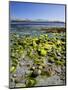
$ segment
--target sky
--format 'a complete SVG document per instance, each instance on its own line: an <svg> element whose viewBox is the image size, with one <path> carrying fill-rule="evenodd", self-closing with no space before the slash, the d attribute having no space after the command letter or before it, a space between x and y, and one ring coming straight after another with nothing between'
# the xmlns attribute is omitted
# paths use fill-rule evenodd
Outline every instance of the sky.
<svg viewBox="0 0 68 90"><path fill-rule="evenodd" d="M10 2L10 18L13 19L23 19L36 20L40 19L48 21L64 21L65 23L65 5L51 4L46 4L34 3L20 2L12 2L14 1Z"/></svg>

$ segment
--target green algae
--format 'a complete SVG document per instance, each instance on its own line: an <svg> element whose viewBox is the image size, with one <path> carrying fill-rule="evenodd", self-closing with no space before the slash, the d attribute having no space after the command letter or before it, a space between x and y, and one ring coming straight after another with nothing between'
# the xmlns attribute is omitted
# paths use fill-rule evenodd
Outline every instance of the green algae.
<svg viewBox="0 0 68 90"><path fill-rule="evenodd" d="M51 73L48 71L43 70L47 64L47 62L51 64L53 64L53 63L57 66L64 66L65 64L65 60L64 58L66 53L65 50L65 38L63 34L63 37L59 38L56 36L62 36L62 35L58 33L53 35L55 36L51 38L46 34L42 35L38 36L40 37L35 36L37 37L25 36L21 36L14 34L11 35L12 39L11 37L10 43L11 41L10 48L10 54L11 62L10 73L15 73L17 69L17 65L18 66L21 59L22 58L26 58L27 55L30 59L31 60L32 60L34 64L31 68L30 66L30 70L31 72L27 75L26 80L26 86L24 87L31 87L35 85L37 83L35 78L40 75L43 75L49 77L51 76ZM25 50L26 52L26 57L24 54ZM35 71L36 70L38 71Z"/></svg>
<svg viewBox="0 0 68 90"><path fill-rule="evenodd" d="M26 83L26 87L33 87L37 82L36 83L36 79L32 78L29 78Z"/></svg>

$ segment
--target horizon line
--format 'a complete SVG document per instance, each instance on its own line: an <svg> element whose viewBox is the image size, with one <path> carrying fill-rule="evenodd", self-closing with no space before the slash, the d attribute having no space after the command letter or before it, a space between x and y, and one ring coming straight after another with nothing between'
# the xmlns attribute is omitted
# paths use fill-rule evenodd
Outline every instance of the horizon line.
<svg viewBox="0 0 68 90"><path fill-rule="evenodd" d="M47 21L58 22L64 22L66 21L56 20L49 20L37 19L10 19L12 22L12 20L23 21Z"/></svg>

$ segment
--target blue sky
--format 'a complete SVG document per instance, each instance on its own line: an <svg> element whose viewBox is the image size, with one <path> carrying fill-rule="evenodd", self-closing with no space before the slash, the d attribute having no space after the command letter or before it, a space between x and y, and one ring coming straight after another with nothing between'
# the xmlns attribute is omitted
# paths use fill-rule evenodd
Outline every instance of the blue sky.
<svg viewBox="0 0 68 90"><path fill-rule="evenodd" d="M61 5L49 4L45 4L31 3L27 3L23 2L25 3L17 2L10 2L10 18L13 19L30 19L34 20L39 19L48 20L53 21L51 20L56 21L65 21L65 5Z"/></svg>

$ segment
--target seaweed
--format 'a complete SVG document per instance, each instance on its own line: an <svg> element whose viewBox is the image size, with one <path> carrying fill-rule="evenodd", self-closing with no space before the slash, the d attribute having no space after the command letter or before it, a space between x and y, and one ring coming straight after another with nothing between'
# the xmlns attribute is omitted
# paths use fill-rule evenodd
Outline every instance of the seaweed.
<svg viewBox="0 0 68 90"><path fill-rule="evenodd" d="M27 58L27 61L29 61L32 60L34 64L32 65L28 65L27 67L29 68L30 72L31 73L27 74L26 79L25 87L31 87L35 86L37 82L36 79L39 75L44 76L50 77L52 72L54 71L47 71L46 68L47 70L46 66L49 64L53 65L54 63L57 66L61 66L61 67L65 66L65 54L66 56L65 47L65 37L64 33L63 35L59 33L54 33L53 32L52 37L50 37L46 34L41 35L34 37L36 36L24 35L25 36L20 36L16 34L11 34L10 47L10 58L11 64L10 71L11 75L12 73L16 73L16 71L19 64L20 67L20 62L23 58L24 62L27 55L29 58L29 60ZM50 68L52 67L47 66ZM13 81L13 80L14 79L10 80ZM14 82L17 83L17 81ZM26 51L26 55L25 53Z"/></svg>

